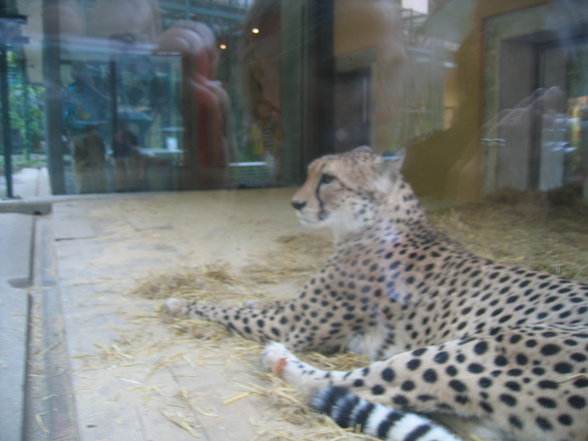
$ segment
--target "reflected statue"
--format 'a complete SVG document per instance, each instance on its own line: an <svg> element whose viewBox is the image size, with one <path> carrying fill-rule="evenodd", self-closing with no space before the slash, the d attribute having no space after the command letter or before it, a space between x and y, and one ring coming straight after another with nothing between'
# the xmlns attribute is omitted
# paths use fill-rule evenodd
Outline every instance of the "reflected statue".
<svg viewBox="0 0 588 441"><path fill-rule="evenodd" d="M159 50L178 52L182 55L182 84L184 93L182 105L182 112L184 120L184 154L182 168L182 176L180 184L183 189L198 189L221 188L226 187L228 160L230 153L229 106L229 97L220 82L214 79L218 58L216 50L216 39L213 32L206 24L192 21L180 21L163 33L159 41Z"/></svg>

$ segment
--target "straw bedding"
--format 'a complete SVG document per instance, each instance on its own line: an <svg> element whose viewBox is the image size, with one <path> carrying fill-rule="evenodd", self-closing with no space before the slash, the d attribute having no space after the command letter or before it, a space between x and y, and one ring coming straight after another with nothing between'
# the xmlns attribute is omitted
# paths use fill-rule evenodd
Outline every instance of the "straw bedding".
<svg viewBox="0 0 588 441"><path fill-rule="evenodd" d="M435 225L449 236L458 240L473 252L498 261L524 265L588 282L588 205L571 195L503 191L480 202L434 211L430 216ZM330 252L330 244L323 237L313 233L278 237L274 249L266 253L254 255L254 262L241 267L232 266L225 262L216 262L206 266L196 267L171 268L140 281L130 294L144 296L151 299L164 299L170 296L227 304L239 304L248 299L274 300L280 298L279 290L271 288L288 282L292 286L301 286L305 279L318 269ZM260 395L267 399L268 405L277 409L285 420L299 425L300 431L281 431L258 426L258 440L331 440L372 439L367 436L344 431L310 410L299 393L271 374L258 372L259 384L242 385L243 392L225 400L226 405L249 395ZM220 342L229 339L232 356L245 358L253 353L260 353L262 345L231 335L221 326L194 319L167 319L179 338L192 338L198 340L199 345L209 345L212 354ZM308 353L301 356L313 363L329 369L348 369L364 365L367 360L361 356L345 353L326 356L316 353ZM118 348L104 348L105 358L124 358L124 352ZM171 420L176 426L183 423Z"/></svg>

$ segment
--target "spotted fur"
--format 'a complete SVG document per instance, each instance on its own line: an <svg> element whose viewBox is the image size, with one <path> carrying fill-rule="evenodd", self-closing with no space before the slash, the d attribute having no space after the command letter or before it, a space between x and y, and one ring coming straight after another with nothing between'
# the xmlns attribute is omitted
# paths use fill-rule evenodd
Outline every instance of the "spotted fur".
<svg viewBox="0 0 588 441"><path fill-rule="evenodd" d="M291 203L304 226L330 228L334 233L335 251L319 272L309 280L296 298L262 307L224 307L172 299L166 303L169 314L202 317L222 323L245 337L263 341L279 341L266 347L264 362L270 369L287 361L281 372L286 380L310 392L329 385L346 388L362 399L424 414L448 414L485 422L501 436L519 440L588 441L588 286L558 276L521 267L500 264L475 256L434 228L400 172L401 161L385 161L366 147L352 152L320 158L310 164L307 181L295 194ZM298 360L290 351L317 350L327 352L344 348L369 355L376 362L364 368L350 371L323 371Z"/></svg>

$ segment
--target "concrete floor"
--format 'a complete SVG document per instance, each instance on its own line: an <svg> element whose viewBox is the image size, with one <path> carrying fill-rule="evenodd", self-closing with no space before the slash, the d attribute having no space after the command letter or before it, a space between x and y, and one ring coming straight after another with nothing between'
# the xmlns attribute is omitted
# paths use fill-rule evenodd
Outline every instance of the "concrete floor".
<svg viewBox="0 0 588 441"><path fill-rule="evenodd" d="M42 170L26 169L15 175L13 183L15 192L21 199L9 201L0 201L0 389L0 438L4 441L21 441L25 414L25 386L29 315L32 305L31 286L33 282L33 266L35 216L31 213L47 211L50 205L46 203L27 204L26 200L47 198L47 176Z"/></svg>
<svg viewBox="0 0 588 441"><path fill-rule="evenodd" d="M276 278L282 281L278 259L279 238L309 236L314 249L296 251L305 263L314 257L311 267L320 268L320 250L329 248L322 234L301 228L288 205L293 189L107 195L76 197L51 197L46 194L46 174L34 170L17 181L17 191L24 199L0 202L0 441L156 441L160 440L257 441L339 439L358 439L358 435L318 435L324 427L296 425L278 406L273 396L246 392L270 390L269 380L260 373L259 357L261 345L244 344L243 338L226 336L210 344L178 332L179 322L166 322L159 312L164 297L175 294L163 292L158 301L130 292L145 278L183 268L193 271L219 261L238 271L266 256L267 268L279 273ZM585 250L585 230L573 231L539 228L523 216L511 218L514 235L526 227L531 244L562 243L559 255L577 256ZM268 286L246 284L251 275L244 274L241 292L208 292L209 301L244 301L264 291L273 297L286 298L296 294L302 282L292 279ZM512 254L512 242L492 251L520 262L519 250ZM458 233L474 247L479 246L476 227ZM486 233L500 242L504 223ZM544 253L531 250L527 259L538 264L545 261L532 256ZM557 264L566 267L564 258Z"/></svg>
<svg viewBox="0 0 588 441"><path fill-rule="evenodd" d="M162 302L127 293L147 274L175 267L204 265L220 260L238 268L250 262L253 254L274 247L277 236L302 232L288 204L293 189L114 195L99 197L50 199L53 212L43 215L0 213L2 247L0 321L2 325L0 353L1 439L5 441L20 440L23 429L25 440L137 441L158 440L258 440L259 427L297 430L282 419L266 397L244 394L248 383L268 387L256 372L259 368L259 351L235 353L235 337L202 347L194 340L180 335L157 314ZM26 211L31 204L44 202L44 194L29 195L16 211ZM10 207L0 205L0 211L15 211L13 201ZM28 371L23 361L28 350ZM294 285L286 296L296 293Z"/></svg>

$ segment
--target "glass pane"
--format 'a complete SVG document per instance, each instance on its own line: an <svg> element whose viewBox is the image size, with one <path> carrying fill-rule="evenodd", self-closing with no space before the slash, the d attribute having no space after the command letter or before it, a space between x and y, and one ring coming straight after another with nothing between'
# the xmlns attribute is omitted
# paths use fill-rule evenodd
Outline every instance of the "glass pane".
<svg viewBox="0 0 588 441"><path fill-rule="evenodd" d="M584 196L588 199L588 43L584 41L575 45L567 60L567 68L569 91L566 112L568 118L558 121L559 126L554 127L559 129L559 139L561 146L558 150L563 152L563 183L580 189Z"/></svg>
<svg viewBox="0 0 588 441"><path fill-rule="evenodd" d="M254 187L282 184L280 158L286 133L280 123L280 77L281 5L276 1L252 8L253 2L247 0L180 2L70 0L66 1L21 3L18 7L24 18L15 29L28 38L9 46L11 69L18 69L31 79L27 90L35 88L41 114L33 128L41 146L47 146L47 164L54 194ZM23 99L13 96L22 108Z"/></svg>
<svg viewBox="0 0 588 441"><path fill-rule="evenodd" d="M586 7L559 10L553 5L543 5L494 17L488 21L486 28L486 74L487 84L486 91L485 136L483 140L486 155L484 188L488 191L504 188L546 191L565 187L579 195L588 196L585 186L586 166L582 165L581 116L585 101L586 35L583 24L586 18Z"/></svg>
<svg viewBox="0 0 588 441"><path fill-rule="evenodd" d="M537 331L545 326L578 339L586 337L585 287L558 276L588 283L588 0L6 0L0 2L0 197L0 211L30 210L0 218L0 326L6 317L24 321L22 347L35 340L25 367L36 387L21 387L10 362L5 363L1 335L0 390L8 383L27 394L28 420L23 425L0 405L0 436L15 433L14 439L68 439L97 439L209 440L356 439L356 433L330 433L328 425L281 387L277 407L259 393L269 385L265 378L251 376L252 350L199 319L163 325L157 314L169 295L228 307L210 316L232 322L226 326L260 340L300 338L298 349L354 349L379 359L407 349L399 369L385 369L370 394L425 414L432 409L506 420L495 437L461 428L467 439L586 439L587 357L573 343L527 345L526 350L544 349L535 359L507 346L524 335L558 340L553 332ZM528 389L543 372L541 356L572 351L548 375L554 399L523 393L531 407L518 412L508 394L499 410L495 390L476 391L504 373L523 380L496 385ZM377 154L320 171L305 189L308 200L292 200L314 159L368 145ZM482 336L514 360L514 369L486 371L486 363L467 363L467 375L457 371L465 355L485 356L486 346L469 351L467 345ZM435 383L436 371L424 367L441 345L457 361L444 370L456 381ZM15 292L23 311L5 314L5 291ZM63 305L64 320L27 320L27 314L58 314ZM406 375L406 366L414 375L397 395L394 374ZM197 345L174 336L190 328L199 336ZM42 370L54 360L70 362L74 369ZM300 230L297 215L304 225L333 227L332 232ZM275 373L294 366L278 352ZM401 179L386 166L402 158ZM333 359L337 369L365 361ZM39 205L53 210L50 216L35 218ZM468 385L476 373L492 374ZM60 408L62 398L72 400L70 409ZM288 409L276 422L274 410ZM63 339L71 345L35 339ZM13 425L4 430L4 413Z"/></svg>
<svg viewBox="0 0 588 441"><path fill-rule="evenodd" d="M563 185L584 186L580 116L585 98L585 4L574 4L574 15L549 3L525 8L494 8L475 1L414 1L370 0L369 7L355 0L318 2L266 0L250 1L65 0L41 2L16 2L4 23L10 30L5 53L8 95L4 103L10 114L5 143L13 145L3 159L9 169L46 162L53 194L135 191L189 190L294 185L302 181L306 164L315 156L367 144L386 155L403 148L409 151L404 171L420 195L465 201L504 187L545 190ZM554 125L535 117L520 122L516 115L539 106L554 116Z"/></svg>

